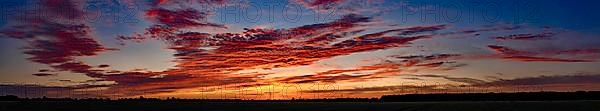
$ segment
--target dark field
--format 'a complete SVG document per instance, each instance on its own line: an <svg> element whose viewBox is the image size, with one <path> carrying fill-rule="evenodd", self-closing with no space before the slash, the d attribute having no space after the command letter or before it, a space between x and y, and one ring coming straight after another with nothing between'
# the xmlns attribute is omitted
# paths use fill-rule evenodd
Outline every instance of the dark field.
<svg viewBox="0 0 600 111"><path fill-rule="evenodd" d="M154 102L0 102L0 111L351 111L440 111L600 111L600 101L545 101L541 102L531 101L522 101L518 102L500 101L494 102L488 101L486 102L391 102L379 103L357 102L244 102Z"/></svg>

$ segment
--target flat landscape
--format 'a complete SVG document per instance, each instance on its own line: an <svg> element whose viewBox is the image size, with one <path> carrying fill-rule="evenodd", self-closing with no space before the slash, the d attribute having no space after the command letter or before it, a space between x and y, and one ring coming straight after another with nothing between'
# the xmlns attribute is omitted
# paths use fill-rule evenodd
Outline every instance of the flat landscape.
<svg viewBox="0 0 600 111"><path fill-rule="evenodd" d="M382 103L376 102L289 102L0 102L0 110L5 111L37 111L51 109L57 111L166 111L256 111L346 111L350 110L355 111L592 111L600 109L600 101L499 101L469 102L458 101L456 102L386 102Z"/></svg>

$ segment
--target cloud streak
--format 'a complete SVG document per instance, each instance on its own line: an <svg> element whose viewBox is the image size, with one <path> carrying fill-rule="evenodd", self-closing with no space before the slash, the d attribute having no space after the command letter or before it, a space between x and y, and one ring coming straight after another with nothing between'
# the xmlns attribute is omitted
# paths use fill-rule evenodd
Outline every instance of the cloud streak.
<svg viewBox="0 0 600 111"><path fill-rule="evenodd" d="M508 47L495 45L488 45L488 48L498 53L500 55L496 55L505 60L521 61L526 62L594 62L595 60L574 59L552 58L554 57L542 57L545 56L556 56L562 54L559 52L573 52L571 51L557 51L560 53L555 53L547 51L543 52L535 52L521 51L513 49ZM579 53L582 54L592 54L596 52L588 52L584 51L584 53ZM577 52L579 51L574 51Z"/></svg>

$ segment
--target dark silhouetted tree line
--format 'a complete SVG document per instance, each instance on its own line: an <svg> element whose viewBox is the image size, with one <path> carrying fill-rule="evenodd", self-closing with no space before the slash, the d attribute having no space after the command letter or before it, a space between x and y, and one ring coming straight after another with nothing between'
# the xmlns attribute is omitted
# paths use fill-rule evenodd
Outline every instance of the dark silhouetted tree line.
<svg viewBox="0 0 600 111"><path fill-rule="evenodd" d="M578 91L576 92L526 92L504 93L450 93L428 94L417 94L395 95L387 95L380 97L381 101L390 102L407 102L430 101L548 101L571 100L600 100L600 91Z"/></svg>
<svg viewBox="0 0 600 111"><path fill-rule="evenodd" d="M525 92L503 93L448 93L426 94L416 94L394 95L385 95L380 98L338 98L316 99L297 99L275 100L229 99L186 99L171 97L165 99L153 98L146 98L142 96L138 98L121 98L117 99L103 98L49 98L45 97L37 98L21 98L17 96L11 95L0 96L0 101L86 101L109 102L416 102L439 101L548 101L571 100L600 100L600 91L579 91L575 92Z"/></svg>

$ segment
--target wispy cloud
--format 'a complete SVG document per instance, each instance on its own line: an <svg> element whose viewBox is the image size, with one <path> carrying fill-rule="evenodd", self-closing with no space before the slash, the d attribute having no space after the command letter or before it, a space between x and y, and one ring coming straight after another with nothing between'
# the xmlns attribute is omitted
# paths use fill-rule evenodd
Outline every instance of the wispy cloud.
<svg viewBox="0 0 600 111"><path fill-rule="evenodd" d="M530 77L511 79L503 79L495 81L480 84L476 84L476 86L485 85L498 86L502 86L506 87L524 85L540 85L561 84L598 84L600 79L600 75L596 74L577 74L575 75L564 75L546 76Z"/></svg>
<svg viewBox="0 0 600 111"><path fill-rule="evenodd" d="M24 14L16 16L14 24L0 31L3 34L7 37L21 40L29 44L23 48L24 53L33 56L27 59L38 63L50 65L50 66L62 71L70 71L87 74L89 76L95 77L99 76L95 71L91 70L92 67L75 59L75 57L90 56L96 56L98 53L117 49L107 48L98 42L95 38L92 29L83 20L82 16L86 14L79 7L80 4L76 4L74 1L64 0L43 0L39 2L43 5L40 7L31 7L34 8L41 8L39 9L28 9L31 11L36 11L40 10L42 12L31 12L32 14ZM69 13L65 13L61 10L67 10L72 11ZM36 13L45 13L43 14L34 14Z"/></svg>
<svg viewBox="0 0 600 111"><path fill-rule="evenodd" d="M499 57L506 60L510 60L528 62L591 62L595 61L595 60L569 59L556 58L550 57L543 57L546 56L556 56L562 54L559 52L573 52L571 51L557 51L560 53L553 53L554 51L535 52L521 51L510 48L504 46L492 45L488 45L489 48L496 52L497 52ZM596 52L594 52L587 52L587 54L592 54Z"/></svg>

